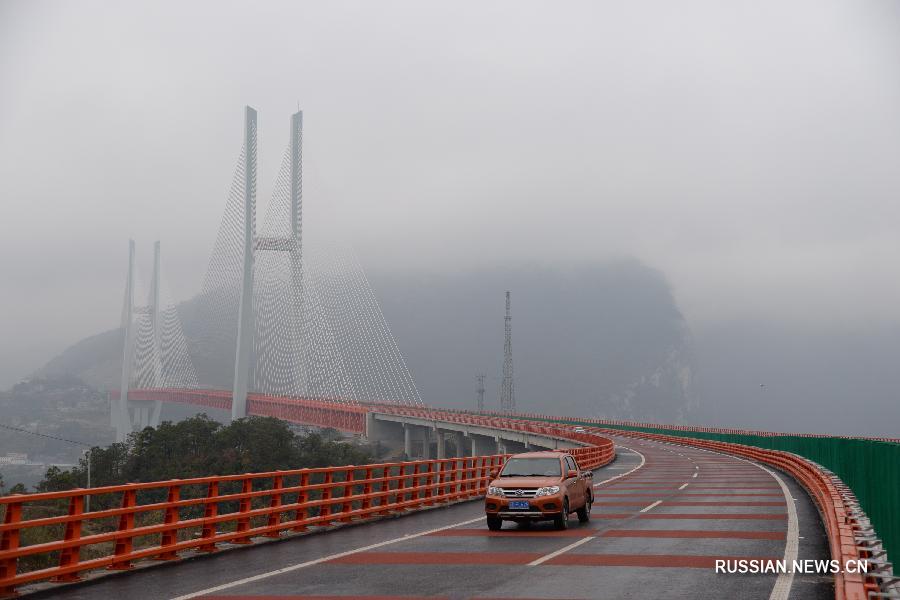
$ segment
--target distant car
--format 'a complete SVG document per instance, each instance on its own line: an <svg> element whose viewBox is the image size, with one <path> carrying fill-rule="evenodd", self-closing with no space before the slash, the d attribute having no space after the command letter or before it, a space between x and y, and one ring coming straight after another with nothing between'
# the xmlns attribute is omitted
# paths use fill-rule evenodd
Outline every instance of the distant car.
<svg viewBox="0 0 900 600"><path fill-rule="evenodd" d="M569 514L576 512L581 523L589 522L593 499L592 484L593 472L580 470L576 460L571 454L555 451L520 453L510 458L489 486L485 502L486 519L488 528L493 531L500 530L505 519L529 525L532 521L552 520L557 529L568 529Z"/></svg>
<svg viewBox="0 0 900 600"><path fill-rule="evenodd" d="M584 427L579 426L577 426L573 428L576 433L587 433L587 432Z"/></svg>

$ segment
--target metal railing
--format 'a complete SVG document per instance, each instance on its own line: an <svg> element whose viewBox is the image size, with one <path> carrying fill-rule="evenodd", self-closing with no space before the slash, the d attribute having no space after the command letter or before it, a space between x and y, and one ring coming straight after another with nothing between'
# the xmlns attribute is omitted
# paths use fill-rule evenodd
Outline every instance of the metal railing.
<svg viewBox="0 0 900 600"><path fill-rule="evenodd" d="M80 572L99 568L130 569L138 559L174 560L181 551L213 552L222 544L249 544L254 536L276 538L287 532L302 532L311 527L345 523L484 496L492 472L504 464L507 455L486 456L296 470L130 484L56 492L0 497L5 513L0 530L0 595L12 595L21 584L49 579L59 582L78 581ZM59 556L55 565L29 570L20 569L23 558ZM41 530L45 533L58 527L58 539L25 545L21 544L29 532ZM65 515L26 518L26 514L54 506L67 508ZM87 513L84 508L87 497L95 498L95 506L112 506ZM94 548L94 558L82 557L82 548Z"/></svg>
<svg viewBox="0 0 900 600"><path fill-rule="evenodd" d="M0 497L5 516L0 527L0 597L14 595L18 585L46 580L64 583L79 580L82 572L94 569L126 570L140 559L173 560L186 551L213 552L225 544L250 544L255 537L277 538L314 527L325 527L482 497L494 471L502 466L509 455L466 457L204 477ZM614 442L595 433L577 433L568 427L505 418L450 414L443 411L384 406L380 410L396 414L425 415L437 422L466 423L500 430L530 433L575 441L585 446L569 449L583 469L596 469L615 458ZM94 511L85 511L86 499L93 498ZM51 516L39 516L48 511L56 513Z"/></svg>
<svg viewBox="0 0 900 600"><path fill-rule="evenodd" d="M737 456L776 467L792 476L809 494L818 508L827 535L831 557L844 565L851 561L871 560L877 569L880 560L869 547L860 544L858 537L863 533L865 523L860 520L860 513L851 496L843 493L841 480L819 465L801 456L789 452L764 449L748 445L664 434L597 428L592 428L594 432L601 434L612 434L690 446ZM885 594L885 581L874 574L839 572L835 576L835 600L863 600Z"/></svg>

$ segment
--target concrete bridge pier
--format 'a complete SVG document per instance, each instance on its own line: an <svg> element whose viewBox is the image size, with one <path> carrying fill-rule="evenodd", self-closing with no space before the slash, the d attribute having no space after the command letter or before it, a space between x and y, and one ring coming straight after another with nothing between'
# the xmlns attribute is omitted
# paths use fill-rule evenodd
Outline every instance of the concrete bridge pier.
<svg viewBox="0 0 900 600"><path fill-rule="evenodd" d="M162 401L142 401L126 400L124 406L118 402L111 402L110 407L111 412L110 420L117 430L117 437L118 441L124 441L130 433L142 430L147 427L159 427Z"/></svg>
<svg viewBox="0 0 900 600"><path fill-rule="evenodd" d="M431 434L432 428L424 426L405 423L401 424L403 434L404 448L404 453L410 458L429 460L432 458L431 453ZM443 452L440 439L438 452Z"/></svg>
<svg viewBox="0 0 900 600"><path fill-rule="evenodd" d="M421 458L425 460L431 460L431 429L426 427L419 427L420 431L421 431L420 435L422 444L422 449Z"/></svg>
<svg viewBox="0 0 900 600"><path fill-rule="evenodd" d="M455 432L454 437L454 443L456 451L456 457L465 457L471 455L471 445L467 439L467 435L463 432Z"/></svg>
<svg viewBox="0 0 900 600"><path fill-rule="evenodd" d="M470 438L472 441L472 455L477 456L492 455L497 453L497 438L474 434L470 434Z"/></svg>
<svg viewBox="0 0 900 600"><path fill-rule="evenodd" d="M510 453L515 454L522 453L528 451L528 447L522 442L510 440L504 440L504 444L506 453Z"/></svg>
<svg viewBox="0 0 900 600"><path fill-rule="evenodd" d="M406 427L401 423L376 419L374 414L366 413L366 429L365 436L370 441L378 440L386 443L392 446L399 446L402 440L405 446L404 450L409 456L410 452L409 444L406 443Z"/></svg>
<svg viewBox="0 0 900 600"><path fill-rule="evenodd" d="M436 459L442 459L446 458L446 441L445 432L439 429L435 428L436 438L437 443L436 448Z"/></svg>
<svg viewBox="0 0 900 600"><path fill-rule="evenodd" d="M412 457L412 425L407 424L403 424L404 444L404 452L408 459Z"/></svg>
<svg viewBox="0 0 900 600"><path fill-rule="evenodd" d="M431 419L374 413L368 413L366 417L366 435L368 439L389 441L393 447L399 449L401 444L404 452L411 459L447 458L452 454L458 457L516 453L534 450L570 447L568 443L549 436L523 432L491 430L483 427L448 423L438 423ZM456 451L450 454L447 442L451 439Z"/></svg>

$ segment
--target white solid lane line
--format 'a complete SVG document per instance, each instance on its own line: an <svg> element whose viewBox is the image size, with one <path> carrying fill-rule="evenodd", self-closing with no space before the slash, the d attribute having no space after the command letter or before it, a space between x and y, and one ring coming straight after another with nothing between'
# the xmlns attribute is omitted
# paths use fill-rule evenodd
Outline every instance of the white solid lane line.
<svg viewBox="0 0 900 600"><path fill-rule="evenodd" d="M245 578L172 598L171 600L188 600L235 587L285 573L312 566L347 556L437 532L482 521L484 516L442 527L400 537L340 553L335 554ZM608 482L625 476L643 467L646 461L645 456L641 453L629 447L619 446L640 456L641 461L638 466L624 473L605 480L593 485L597 487ZM589 537L538 560L542 562L595 538Z"/></svg>
<svg viewBox="0 0 900 600"><path fill-rule="evenodd" d="M536 566L584 544L596 538L593 536L589 536L553 552L539 558L531 562L526 566ZM618 475L604 480L593 485L594 489L602 485L630 474L636 471L644 466L646 462L646 458L643 454L632 448L622 446L617 444L617 446L634 453L641 457L641 461L637 466L624 473Z"/></svg>
<svg viewBox="0 0 900 600"><path fill-rule="evenodd" d="M790 565L797 558L799 549L799 528L797 511L792 499L790 491L780 476L775 472L759 463L748 460L728 453L698 448L697 450L730 458L753 465L769 474L778 482L786 501L788 519L784 560ZM789 599L793 578L793 572L779 573L768 600L785 600Z"/></svg>
<svg viewBox="0 0 900 600"><path fill-rule="evenodd" d="M541 557L527 564L527 566L537 566L551 559L590 541L596 538L593 536L589 536L556 551Z"/></svg>
<svg viewBox="0 0 900 600"><path fill-rule="evenodd" d="M662 503L662 500L658 500L653 503L640 510L639 512L643 513L648 511Z"/></svg>
<svg viewBox="0 0 900 600"><path fill-rule="evenodd" d="M604 484L628 475L636 471L644 466L646 462L646 458L643 454L632 448L627 447L619 445L619 447L634 453L640 456L641 460L639 464L635 467L626 472L594 484L593 487L595 488L599 487Z"/></svg>
<svg viewBox="0 0 900 600"><path fill-rule="evenodd" d="M760 465L756 465L766 471L776 479L785 497L788 515L787 537L784 556L785 561L790 565L798 557L799 543L799 528L797 511L794 502L790 501L792 497L788 488L780 476L775 472ZM794 572L788 571L779 574L770 596L770 600L788 600L790 593Z"/></svg>
<svg viewBox="0 0 900 600"><path fill-rule="evenodd" d="M354 554L371 550L392 544L473 523L483 521L484 517L480 517L442 527L403 536L382 542L331 555L248 577L176 597L171 600L186 600L236 587L242 585L285 573L312 566Z"/></svg>

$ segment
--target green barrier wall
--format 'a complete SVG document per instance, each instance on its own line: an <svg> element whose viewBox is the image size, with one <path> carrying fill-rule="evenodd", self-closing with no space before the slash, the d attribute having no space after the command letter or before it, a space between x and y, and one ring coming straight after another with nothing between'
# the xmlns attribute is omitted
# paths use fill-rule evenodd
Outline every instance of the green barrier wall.
<svg viewBox="0 0 900 600"><path fill-rule="evenodd" d="M792 452L820 464L833 472L852 489L883 542L889 556L894 558L894 562L900 561L900 444L888 442L832 437L812 437L785 435L766 436L685 431L656 428L619 425L599 425L606 428L646 432L743 444L768 449ZM548 419L546 421L588 426L598 425L575 419Z"/></svg>

